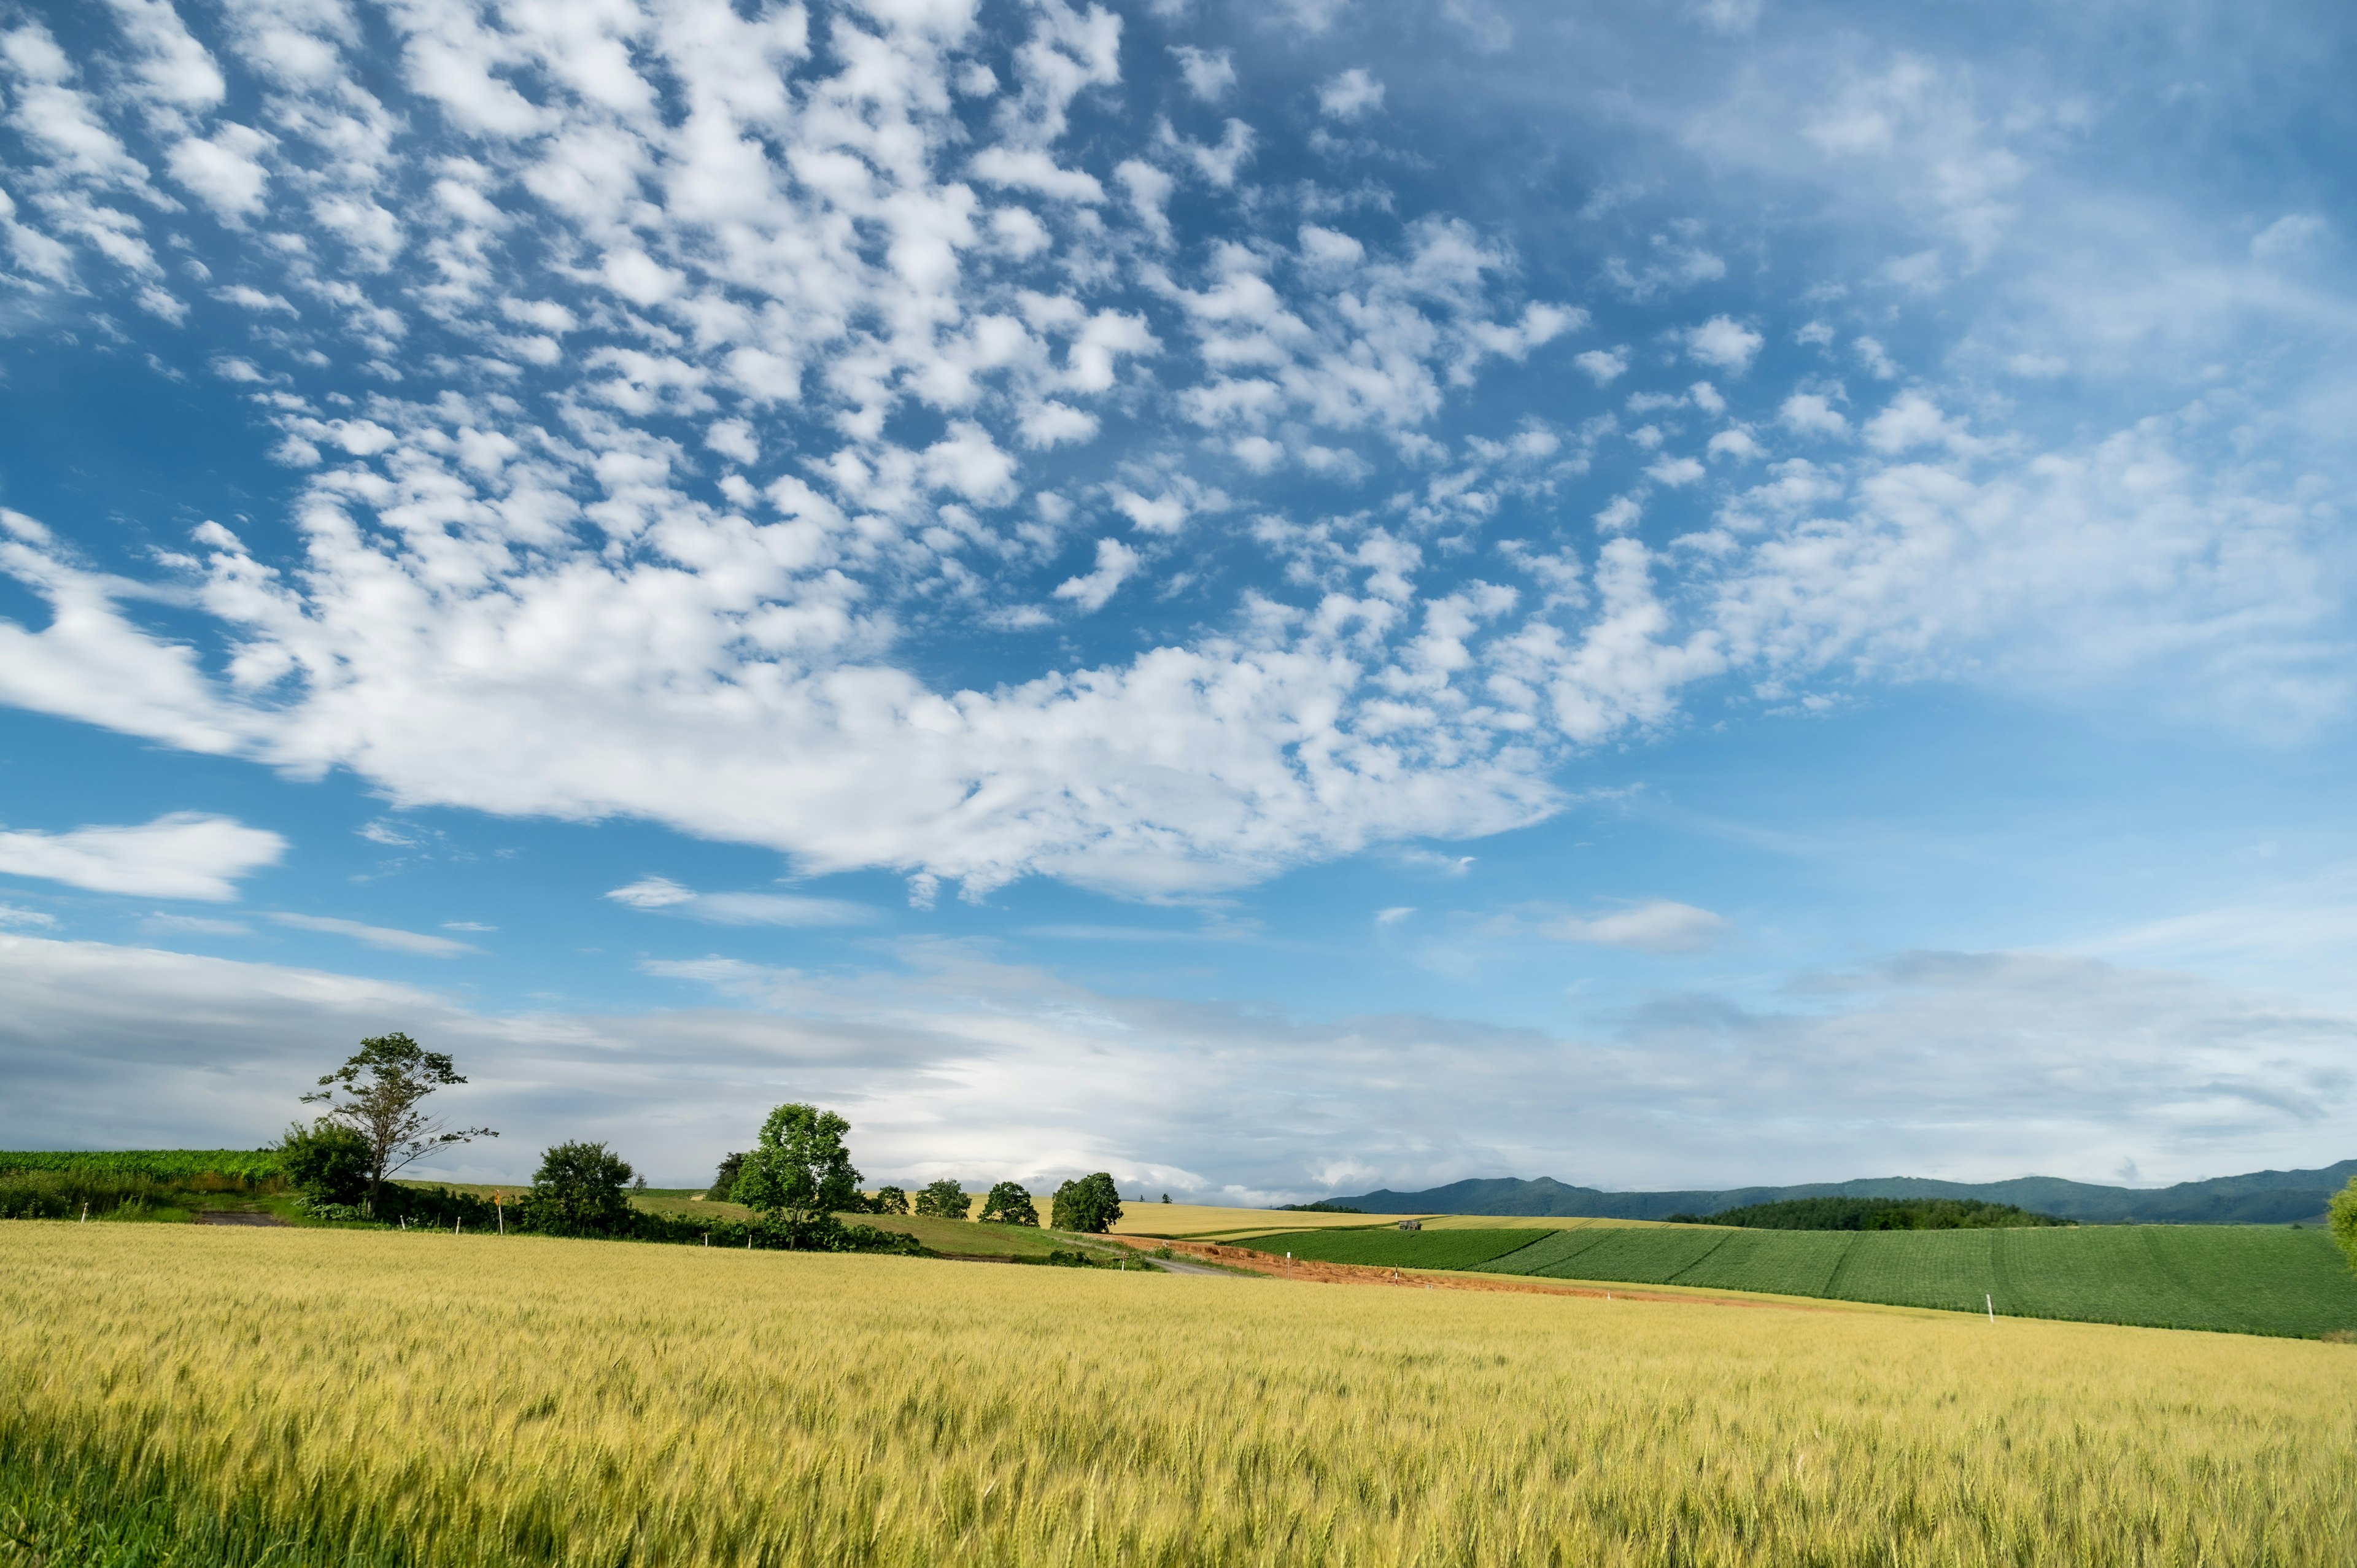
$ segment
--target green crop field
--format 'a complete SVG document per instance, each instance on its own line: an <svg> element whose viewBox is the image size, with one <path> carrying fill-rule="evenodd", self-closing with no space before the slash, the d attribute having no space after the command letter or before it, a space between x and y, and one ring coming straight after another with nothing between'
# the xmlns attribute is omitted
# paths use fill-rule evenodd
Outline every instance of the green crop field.
<svg viewBox="0 0 2357 1568"><path fill-rule="evenodd" d="M145 1176L162 1181L175 1181L201 1176L217 1176L258 1183L273 1180L280 1175L276 1150L0 1151L0 1171L49 1171Z"/></svg>
<svg viewBox="0 0 2357 1568"><path fill-rule="evenodd" d="M1739 1231L1728 1234L1719 1246L1676 1279L1682 1284L1795 1295L1825 1296L1831 1278L1857 1232Z"/></svg>
<svg viewBox="0 0 2357 1568"><path fill-rule="evenodd" d="M1530 1244L1538 1233L1528 1230L1460 1230L1407 1232L1387 1225L1381 1230L1300 1231L1261 1236L1234 1243L1270 1254L1292 1253L1296 1257L1320 1262L1385 1267L1468 1270Z"/></svg>
<svg viewBox="0 0 2357 1568"><path fill-rule="evenodd" d="M1702 1226L1612 1227L1536 1232L1527 1229L1325 1230L1259 1237L1242 1245L1322 1262L1743 1291L1963 1311L1994 1308L1999 1315L2302 1337L2357 1328L2357 1281L2324 1231L2275 1227L2172 1226L1866 1232L1756 1230Z"/></svg>
<svg viewBox="0 0 2357 1568"><path fill-rule="evenodd" d="M1484 1264L1482 1272L1519 1274L1536 1274L1566 1262L1601 1240L1610 1232L1602 1227L1555 1231Z"/></svg>

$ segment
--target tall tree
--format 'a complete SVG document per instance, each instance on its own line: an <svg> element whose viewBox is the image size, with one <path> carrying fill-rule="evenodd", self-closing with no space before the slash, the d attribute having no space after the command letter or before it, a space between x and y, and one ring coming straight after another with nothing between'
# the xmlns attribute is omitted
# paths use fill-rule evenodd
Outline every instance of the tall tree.
<svg viewBox="0 0 2357 1568"><path fill-rule="evenodd" d="M843 1117L806 1103L787 1103L770 1112L754 1149L746 1154L732 1192L734 1199L766 1214L775 1214L798 1229L839 1211L851 1211L860 1207L859 1176L842 1141L850 1125Z"/></svg>
<svg viewBox="0 0 2357 1568"><path fill-rule="evenodd" d="M1031 1197L1021 1185L1009 1181L1002 1181L992 1187L978 1217L979 1220L1033 1226L1039 1226L1039 1216Z"/></svg>
<svg viewBox="0 0 2357 1568"><path fill-rule="evenodd" d="M447 1054L427 1051L404 1033L366 1038L342 1067L318 1079L319 1088L301 1099L326 1106L318 1121L344 1125L367 1142L370 1152L369 1198L373 1205L390 1176L431 1151L499 1134L488 1127L452 1128L423 1109L423 1102L439 1088L467 1083Z"/></svg>
<svg viewBox="0 0 2357 1568"><path fill-rule="evenodd" d="M1063 1183L1053 1195L1051 1226L1060 1230L1101 1234L1121 1219L1124 1210L1113 1176L1102 1172Z"/></svg>

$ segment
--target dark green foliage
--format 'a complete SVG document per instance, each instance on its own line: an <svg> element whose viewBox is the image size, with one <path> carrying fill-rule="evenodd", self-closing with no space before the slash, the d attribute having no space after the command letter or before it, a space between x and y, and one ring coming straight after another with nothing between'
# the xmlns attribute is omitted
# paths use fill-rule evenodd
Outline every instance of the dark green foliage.
<svg viewBox="0 0 2357 1568"><path fill-rule="evenodd" d="M765 1122L755 1148L746 1155L731 1194L734 1199L778 1219L796 1232L838 1212L856 1210L859 1202L859 1174L853 1166L843 1139L850 1125L842 1116L805 1103L792 1102L776 1107Z"/></svg>
<svg viewBox="0 0 2357 1568"><path fill-rule="evenodd" d="M279 1167L291 1186L311 1205L359 1205L369 1194L374 1155L366 1138L340 1122L322 1119L307 1127L298 1122L289 1126L278 1148Z"/></svg>
<svg viewBox="0 0 2357 1568"><path fill-rule="evenodd" d="M318 1079L318 1090L302 1096L303 1101L325 1106L320 1121L341 1123L367 1141L371 1153L371 1197L380 1196L387 1178L427 1153L498 1133L488 1127L454 1128L421 1109L425 1101L441 1088L466 1083L449 1055L427 1051L404 1033L365 1038L343 1066Z"/></svg>
<svg viewBox="0 0 2357 1568"><path fill-rule="evenodd" d="M942 1178L929 1184L916 1195L912 1211L918 1215L963 1220L968 1217L969 1198L958 1181L949 1178Z"/></svg>
<svg viewBox="0 0 2357 1568"><path fill-rule="evenodd" d="M267 1186L281 1177L279 1147L256 1150L63 1151L59 1152L0 1151L0 1171L63 1171L145 1176L167 1182L210 1176L253 1187Z"/></svg>
<svg viewBox="0 0 2357 1568"><path fill-rule="evenodd" d="M987 1196L978 1217L980 1220L1037 1227L1039 1222L1036 1208L1028 1192L1017 1182L1004 1181L994 1186Z"/></svg>
<svg viewBox="0 0 2357 1568"><path fill-rule="evenodd" d="M1305 1260L1393 1268L1470 1269L1520 1249L1551 1232L1524 1230L1482 1230L1402 1231L1387 1225L1380 1229L1312 1230L1262 1237L1232 1244L1278 1255L1287 1252Z"/></svg>
<svg viewBox="0 0 2357 1568"><path fill-rule="evenodd" d="M885 1186L878 1188L870 1201L870 1211L881 1215L902 1215L909 1212L909 1198L905 1190L895 1186Z"/></svg>
<svg viewBox="0 0 2357 1568"><path fill-rule="evenodd" d="M2357 1269L2357 1176L2352 1176L2347 1187L2333 1196L2329 1209L2328 1230L2348 1258L2352 1269Z"/></svg>
<svg viewBox="0 0 2357 1568"><path fill-rule="evenodd" d="M627 1233L633 1213L625 1188L634 1174L630 1166L601 1143L571 1142L548 1148L534 1178L528 1202L531 1229L553 1234L599 1235Z"/></svg>
<svg viewBox="0 0 2357 1568"><path fill-rule="evenodd" d="M1363 1214L1365 1210L1353 1207L1340 1205L1324 1199L1303 1204L1291 1204L1277 1206L1278 1211ZM1167 1203L1168 1199L1166 1194L1163 1201Z"/></svg>
<svg viewBox="0 0 2357 1568"><path fill-rule="evenodd" d="M1101 1172L1061 1184L1052 1197L1051 1225L1055 1230L1083 1233L1103 1233L1123 1218L1123 1208L1116 1186L1109 1174Z"/></svg>
<svg viewBox="0 0 2357 1568"><path fill-rule="evenodd" d="M708 1201L733 1201L734 1187L741 1173L745 1158L743 1153L732 1152L726 1155L719 1165L716 1180L706 1191L705 1197Z"/></svg>
<svg viewBox="0 0 2357 1568"><path fill-rule="evenodd" d="M2014 1205L1969 1199L1816 1197L1746 1206L1708 1214L1681 1213L1667 1217L1670 1222L1792 1230L1916 1230L2067 1226L2076 1221L2030 1212Z"/></svg>
<svg viewBox="0 0 2357 1568"><path fill-rule="evenodd" d="M91 1217L128 1217L178 1207L182 1189L143 1174L69 1169L0 1171L0 1219L79 1219L86 1207Z"/></svg>

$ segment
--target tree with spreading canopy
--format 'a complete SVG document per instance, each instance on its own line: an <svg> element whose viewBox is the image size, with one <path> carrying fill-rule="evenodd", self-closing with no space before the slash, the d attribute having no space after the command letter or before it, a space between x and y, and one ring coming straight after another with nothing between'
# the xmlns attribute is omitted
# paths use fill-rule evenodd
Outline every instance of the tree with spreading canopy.
<svg viewBox="0 0 2357 1568"><path fill-rule="evenodd" d="M1037 1210L1029 1193L1019 1184L1010 1181L1003 1181L991 1187L978 1217L979 1220L1037 1227L1039 1223Z"/></svg>
<svg viewBox="0 0 2357 1568"><path fill-rule="evenodd" d="M302 1097L304 1102L326 1106L317 1122L342 1125L367 1142L370 1154L368 1197L373 1204L389 1177L421 1156L438 1149L499 1134L488 1127L453 1128L421 1107L436 1090L468 1081L457 1073L450 1055L427 1051L404 1033L364 1038L360 1048L342 1067L318 1079L319 1089Z"/></svg>
<svg viewBox="0 0 2357 1568"><path fill-rule="evenodd" d="M850 1125L841 1115L797 1101L778 1106L766 1120L754 1150L746 1153L730 1196L738 1201L798 1230L841 1211L854 1210L860 1205L859 1176L842 1141Z"/></svg>
<svg viewBox="0 0 2357 1568"><path fill-rule="evenodd" d="M1124 1212L1117 1187L1109 1173L1100 1172L1061 1184L1052 1197L1051 1226L1058 1230L1101 1234L1121 1219Z"/></svg>
<svg viewBox="0 0 2357 1568"><path fill-rule="evenodd" d="M532 1183L531 1207L536 1227L561 1232L607 1234L625 1226L631 1211L625 1187L634 1177L632 1167L601 1143L569 1142L548 1148Z"/></svg>
<svg viewBox="0 0 2357 1568"><path fill-rule="evenodd" d="M920 1215L963 1220L968 1218L970 1200L958 1180L944 1177L929 1184L916 1195L915 1212Z"/></svg>
<svg viewBox="0 0 2357 1568"><path fill-rule="evenodd" d="M904 1215L909 1211L909 1197L901 1187L887 1185L877 1189L871 1203L873 1212L888 1215Z"/></svg>
<svg viewBox="0 0 2357 1568"><path fill-rule="evenodd" d="M735 1185L741 1171L745 1158L743 1153L732 1152L726 1155L719 1164L716 1179L705 1195L707 1201L731 1201Z"/></svg>

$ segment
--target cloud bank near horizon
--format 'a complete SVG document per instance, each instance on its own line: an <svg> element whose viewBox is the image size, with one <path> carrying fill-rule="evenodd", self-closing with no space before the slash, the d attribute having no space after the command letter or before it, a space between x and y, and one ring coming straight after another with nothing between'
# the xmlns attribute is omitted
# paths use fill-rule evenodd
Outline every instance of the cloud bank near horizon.
<svg viewBox="0 0 2357 1568"><path fill-rule="evenodd" d="M1425 1015L1303 1019L1252 1008L1099 993L966 944L909 943L890 969L822 976L721 958L651 963L683 989L675 1011L494 1015L436 991L315 970L0 933L0 1075L12 1084L0 1140L18 1147L264 1142L302 1110L296 1096L363 1034L399 1026L455 1055L471 1081L451 1104L505 1134L428 1168L457 1180L522 1180L545 1143L602 1137L658 1178L689 1183L748 1138L769 1103L814 1099L846 1113L869 1176L1045 1183L1105 1167L1124 1185L1200 1201L1252 1205L1385 1186L1410 1191L1469 1176L1542 1176L1609 1187L1703 1187L1896 1174L1990 1179L2035 1172L2093 1181L2182 1179L2343 1158L2357 1019L2165 971L2034 954L1911 954L1864 969L1803 977L1775 1007L1744 1007L1701 990L1659 999L1587 1038Z"/></svg>

